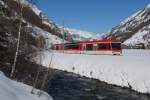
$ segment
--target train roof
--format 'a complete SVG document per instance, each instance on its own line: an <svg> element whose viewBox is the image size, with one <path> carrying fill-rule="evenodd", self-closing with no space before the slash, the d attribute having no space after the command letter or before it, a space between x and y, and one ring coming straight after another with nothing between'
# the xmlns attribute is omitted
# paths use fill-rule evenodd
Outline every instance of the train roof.
<svg viewBox="0 0 150 100"><path fill-rule="evenodd" d="M96 40L92 41L84 41L78 42L82 44L83 43L117 43L115 42L120 43L122 42L115 40Z"/></svg>
<svg viewBox="0 0 150 100"><path fill-rule="evenodd" d="M85 41L73 42L69 42L63 44L81 44L92 43L122 43L120 41L114 40L94 40L92 41ZM61 44L53 44L56 45L61 45L64 43L59 43Z"/></svg>

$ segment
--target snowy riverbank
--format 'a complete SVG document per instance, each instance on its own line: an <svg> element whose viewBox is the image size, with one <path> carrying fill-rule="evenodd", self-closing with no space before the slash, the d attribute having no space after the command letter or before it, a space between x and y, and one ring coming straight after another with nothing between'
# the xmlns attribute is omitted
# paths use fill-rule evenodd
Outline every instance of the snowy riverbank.
<svg viewBox="0 0 150 100"><path fill-rule="evenodd" d="M17 82L9 79L10 78L5 77L3 73L0 71L0 100L52 100L52 99L47 93L43 92L44 93L40 96L42 97L38 97L38 95L35 95L30 93L32 88L31 86L26 85L22 83Z"/></svg>
<svg viewBox="0 0 150 100"><path fill-rule="evenodd" d="M102 81L106 82L110 84L115 84L115 85L131 87L135 90L144 93L150 93L150 77L149 79L150 73L150 60L149 62L150 56L150 51L148 50L124 50L123 55L123 56L102 55L90 55L72 54L54 53L52 65L51 67L54 68L67 71L69 72L73 72L90 78L98 79ZM48 67L50 62L51 54L49 51L44 51L42 57L42 65L46 66ZM37 57L36 60L38 63L38 58L40 57Z"/></svg>

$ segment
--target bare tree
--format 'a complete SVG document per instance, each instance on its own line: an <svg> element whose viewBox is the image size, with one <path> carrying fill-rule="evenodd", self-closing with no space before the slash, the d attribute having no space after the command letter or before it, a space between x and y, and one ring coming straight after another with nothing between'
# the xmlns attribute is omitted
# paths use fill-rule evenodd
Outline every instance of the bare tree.
<svg viewBox="0 0 150 100"><path fill-rule="evenodd" d="M16 66L16 64L18 56L19 49L20 41L21 34L21 30L22 26L21 28L23 17L22 19L23 11L23 6L20 1L21 0L18 0L18 5L19 3L20 10L18 16L19 14L19 20L18 33L17 44L17 48L15 53L14 62L13 63L11 72L10 77L12 78L14 74Z"/></svg>
<svg viewBox="0 0 150 100"><path fill-rule="evenodd" d="M19 20L18 31L17 44L17 48L15 54L14 61L12 67L12 69L10 75L11 79L14 75L14 74L16 67L17 60L18 56L20 43L21 33L22 26L23 16L24 5L22 4L21 0L17 0L17 1L19 5L20 10L18 16L19 14ZM47 70L47 71L44 76L43 79L40 90L38 93L39 97L40 97L42 93L42 89L43 89L49 74L52 61L53 57L53 53L52 53L50 62L49 67ZM37 72L37 74L35 78L35 80L33 84L33 89L32 87L31 93L34 93L34 89L35 89L37 82L38 84L38 80L41 70L42 70L41 68L41 64ZM43 47L42 48L43 41L42 43L42 39L39 39L39 44L38 42L39 46L38 46L40 49L40 65L41 63L42 58L41 55L41 51ZM38 1L39 0L27 0L30 4L35 5Z"/></svg>
<svg viewBox="0 0 150 100"><path fill-rule="evenodd" d="M13 76L16 68L16 64L18 56L20 43L21 34L22 24L23 18L23 14L24 4L20 3L23 2L21 0L17 0L18 4L20 9L18 15L19 15L19 19L18 32L17 43L15 55L12 67L10 75L11 79ZM38 0L27 0L30 4L34 4L35 5Z"/></svg>
<svg viewBox="0 0 150 100"><path fill-rule="evenodd" d="M38 93L39 97L41 96L42 92L43 89L45 85L48 78L50 71L51 66L52 68L52 63L53 57L54 55L52 51L51 52L51 56L49 65L47 70L43 78L43 79L40 90Z"/></svg>

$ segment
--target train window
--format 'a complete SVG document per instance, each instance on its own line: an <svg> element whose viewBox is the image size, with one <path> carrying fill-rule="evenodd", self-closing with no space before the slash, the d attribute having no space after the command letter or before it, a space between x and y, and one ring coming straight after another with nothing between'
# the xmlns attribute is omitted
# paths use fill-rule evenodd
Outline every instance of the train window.
<svg viewBox="0 0 150 100"><path fill-rule="evenodd" d="M56 46L56 50L59 50L59 46Z"/></svg>
<svg viewBox="0 0 150 100"><path fill-rule="evenodd" d="M110 44L105 44L107 43L103 44L98 44L98 50L106 50L110 49Z"/></svg>
<svg viewBox="0 0 150 100"><path fill-rule="evenodd" d="M112 49L115 50L121 50L121 43L112 43Z"/></svg>
<svg viewBox="0 0 150 100"><path fill-rule="evenodd" d="M74 43L70 44L65 44L65 49L79 49L79 45L77 44L72 44Z"/></svg>
<svg viewBox="0 0 150 100"><path fill-rule="evenodd" d="M88 51L93 50L93 44L86 44L86 50L90 50Z"/></svg>

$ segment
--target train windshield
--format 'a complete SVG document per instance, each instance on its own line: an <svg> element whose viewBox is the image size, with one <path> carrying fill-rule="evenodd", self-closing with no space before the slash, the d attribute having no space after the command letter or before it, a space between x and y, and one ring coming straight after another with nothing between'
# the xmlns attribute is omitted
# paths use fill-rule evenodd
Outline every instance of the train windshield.
<svg viewBox="0 0 150 100"><path fill-rule="evenodd" d="M121 50L121 43L112 43L112 49L115 50Z"/></svg>

